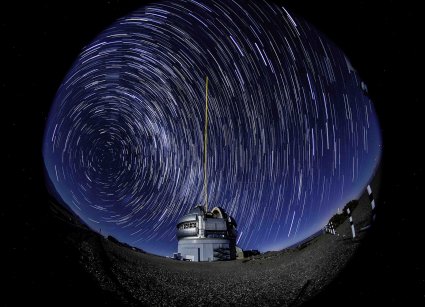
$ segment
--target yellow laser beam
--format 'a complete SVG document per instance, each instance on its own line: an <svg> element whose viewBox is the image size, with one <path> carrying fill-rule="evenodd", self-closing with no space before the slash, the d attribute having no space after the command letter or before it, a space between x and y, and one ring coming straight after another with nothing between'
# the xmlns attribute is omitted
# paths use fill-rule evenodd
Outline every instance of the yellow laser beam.
<svg viewBox="0 0 425 307"><path fill-rule="evenodd" d="M204 185L205 205L205 212L209 211L208 210L208 202L207 181L207 152L208 132L208 76L206 76L206 92L205 113L205 117L204 138Z"/></svg>

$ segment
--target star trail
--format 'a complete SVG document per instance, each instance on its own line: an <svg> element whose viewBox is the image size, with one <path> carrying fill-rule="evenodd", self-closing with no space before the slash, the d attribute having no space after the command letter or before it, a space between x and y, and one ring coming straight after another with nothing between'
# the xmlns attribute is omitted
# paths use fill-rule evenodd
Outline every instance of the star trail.
<svg viewBox="0 0 425 307"><path fill-rule="evenodd" d="M43 146L44 162L52 187L69 208L94 230L154 253L165 255L177 250L176 221L191 208L203 202L203 135L205 104L205 76L209 78L208 190L210 207L221 206L238 221L238 244L243 248L278 249L302 239L325 225L329 217L364 190L380 160L381 140L378 121L364 84L343 52L312 26L280 6L264 1L183 1L154 2L117 21L86 46L75 62L58 90L47 121Z"/></svg>

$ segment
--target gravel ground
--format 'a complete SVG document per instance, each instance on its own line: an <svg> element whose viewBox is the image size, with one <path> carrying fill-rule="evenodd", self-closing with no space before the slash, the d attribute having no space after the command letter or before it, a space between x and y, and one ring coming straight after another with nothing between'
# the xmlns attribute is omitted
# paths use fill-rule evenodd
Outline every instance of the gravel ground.
<svg viewBox="0 0 425 307"><path fill-rule="evenodd" d="M139 253L122 247L97 236L80 243L81 263L95 278L103 290L113 293L119 297L119 301L133 305L225 305L277 305L284 306L299 305L313 296L332 280L353 254L357 246L357 241L327 234L315 238L307 247L268 253L246 259L225 262L201 263L181 262L153 255Z"/></svg>
<svg viewBox="0 0 425 307"><path fill-rule="evenodd" d="M216 305L226 306L231 305L268 305L291 306L301 305L316 294L333 280L354 253L365 232L359 233L357 239L352 241L349 223L346 221L336 229L340 235L322 234L303 246L276 252L271 252L245 259L225 262L201 263L184 262L153 255L140 253L113 243L100 236L92 234L83 239L79 238L74 240L81 254L80 263L92 275L103 290L116 296L118 301L131 305L193 306ZM353 213L353 217L364 218L358 222L363 225L370 216L370 206L363 196L359 205Z"/></svg>
<svg viewBox="0 0 425 307"><path fill-rule="evenodd" d="M338 235L322 234L312 240L297 247L277 252L270 252L245 259L223 262L202 263L178 261L154 255L141 253L121 246L89 231L80 229L69 235L68 239L78 250L82 267L89 273L108 297L113 297L114 305L118 302L128 305L191 306L245 306L249 305L286 306L296 306L301 305L317 294L336 277L354 254L367 231L358 232L355 240L352 239L350 226L347 220L336 229ZM369 224L371 219L371 210L367 192L359 198L359 204L352 214L357 231ZM379 188L373 185L374 192Z"/></svg>

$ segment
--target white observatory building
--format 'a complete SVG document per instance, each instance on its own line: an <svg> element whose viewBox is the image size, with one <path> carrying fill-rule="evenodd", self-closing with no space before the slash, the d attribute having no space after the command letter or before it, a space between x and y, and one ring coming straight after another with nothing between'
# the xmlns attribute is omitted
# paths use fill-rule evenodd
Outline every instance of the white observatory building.
<svg viewBox="0 0 425 307"><path fill-rule="evenodd" d="M204 206L196 206L178 220L177 225L178 251L183 258L193 261L206 261L229 260L236 259L236 241L237 233L236 229L237 225L233 217L227 214L223 208L217 207L213 208L210 212L206 212Z"/></svg>

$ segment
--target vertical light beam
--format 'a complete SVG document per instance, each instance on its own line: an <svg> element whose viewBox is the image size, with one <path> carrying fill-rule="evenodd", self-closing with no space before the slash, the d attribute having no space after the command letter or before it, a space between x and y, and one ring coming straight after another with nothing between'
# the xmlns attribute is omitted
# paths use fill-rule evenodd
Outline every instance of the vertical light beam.
<svg viewBox="0 0 425 307"><path fill-rule="evenodd" d="M205 205L205 212L209 211L208 210L208 202L207 181L207 151L208 131L208 75L206 78L206 94L205 113L205 117L204 138L204 185Z"/></svg>

